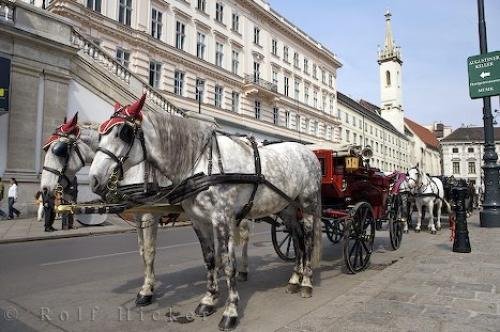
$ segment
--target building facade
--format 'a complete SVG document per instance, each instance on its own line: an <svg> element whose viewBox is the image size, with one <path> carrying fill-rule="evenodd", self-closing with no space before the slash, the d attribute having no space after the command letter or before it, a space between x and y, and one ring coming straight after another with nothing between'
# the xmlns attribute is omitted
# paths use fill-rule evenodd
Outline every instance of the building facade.
<svg viewBox="0 0 500 332"><path fill-rule="evenodd" d="M484 127L462 127L457 129L443 139L441 141L443 157L443 175L448 176L453 176L457 178L465 179L477 185L483 185L483 174L481 166L483 164L484 144ZM500 128L497 127L494 134L496 138L495 145L497 154L500 154Z"/></svg>
<svg viewBox="0 0 500 332"><path fill-rule="evenodd" d="M277 13L265 1L257 0L212 1L202 0L179 0L170 2L155 0L52 0L47 9L71 20L79 31L91 39L134 73L145 79L154 87L160 90L178 108L197 111L200 106L202 113L211 115L228 131L253 132L258 138L297 140L307 142L338 142L339 122L337 118L336 78L337 70L341 65L334 54Z"/></svg>

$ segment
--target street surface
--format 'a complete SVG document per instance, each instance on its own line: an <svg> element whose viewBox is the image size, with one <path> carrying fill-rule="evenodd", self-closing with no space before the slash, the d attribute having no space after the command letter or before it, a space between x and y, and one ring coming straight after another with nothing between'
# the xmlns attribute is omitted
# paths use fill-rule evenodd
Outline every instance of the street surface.
<svg viewBox="0 0 500 332"><path fill-rule="evenodd" d="M172 322L167 313L190 316L205 290L205 271L198 242L190 226L159 231L156 265L157 286L153 305L140 309L135 307L134 300L143 279L142 261L137 251L135 234L123 234L0 245L0 331L216 331L227 292L224 280L220 281L221 294L218 311L211 317ZM303 299L298 295L286 294L284 287L292 270L292 264L281 261L274 252L270 238L270 225L257 223L254 227L249 248L250 264L249 282L239 283L241 321L238 331L266 331L329 330L334 331L381 330L421 330L426 327L411 317L422 311L426 322L432 322L434 318L425 316L428 309L422 296L426 295L433 300L448 296L451 303L461 296L454 283L447 281L452 293L441 294L443 285L435 284L417 288L439 274L439 280L447 280L437 262L431 259L432 269L421 265L438 250L444 255L451 253L448 229L443 229L436 237L424 232L419 234L411 233L403 239L402 247L397 251L391 251L387 231L378 232L370 269L354 276L344 273L340 245L333 246L324 238L324 253L321 267L317 270L314 293L312 299ZM496 331L488 327L500 322L496 301L500 301L494 284L473 287L472 298L476 289L491 297L483 308L473 310L490 314L487 327L476 331ZM411 324L401 328L385 328L392 320L391 312L404 315ZM469 265L481 256L460 254L457 259L470 259ZM499 280L500 268L489 274L492 280ZM396 301L411 302L415 299L419 300L415 310L408 303L400 304ZM416 269L411 280L404 275L412 268ZM465 314L458 312L463 318L474 317L467 310ZM440 309L446 318L446 302ZM453 277L465 277L454 271ZM471 289L463 289L469 297ZM475 230L483 230L474 225L470 225ZM437 292L443 296L428 296ZM419 260L420 253L428 255ZM438 330L440 325L432 325ZM473 253L476 248L473 241Z"/></svg>

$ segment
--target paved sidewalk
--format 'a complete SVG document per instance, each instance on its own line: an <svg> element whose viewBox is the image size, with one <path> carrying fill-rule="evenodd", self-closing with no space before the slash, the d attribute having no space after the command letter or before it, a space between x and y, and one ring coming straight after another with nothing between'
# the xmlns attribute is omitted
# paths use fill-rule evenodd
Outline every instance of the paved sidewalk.
<svg viewBox="0 0 500 332"><path fill-rule="evenodd" d="M500 331L500 228L491 229L479 228L479 213L475 212L469 219L469 230L472 250L470 254L455 253L451 251L452 244L449 240L449 232L447 228L434 236L424 232L406 238L418 239L422 244L420 248L364 282L307 314L291 322L277 331L476 331Z"/></svg>

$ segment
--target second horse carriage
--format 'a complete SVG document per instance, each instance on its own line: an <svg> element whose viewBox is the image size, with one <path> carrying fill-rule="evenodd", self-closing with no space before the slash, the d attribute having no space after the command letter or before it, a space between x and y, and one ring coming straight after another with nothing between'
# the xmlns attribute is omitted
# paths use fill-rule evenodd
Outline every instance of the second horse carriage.
<svg viewBox="0 0 500 332"><path fill-rule="evenodd" d="M385 176L379 169L370 167L368 161L372 154L370 147L362 149L356 145L337 151L330 148L313 149L320 162L322 171L322 215L323 231L331 242L335 244L342 241L344 259L347 269L352 273L357 273L367 268L372 253L376 230L382 228L382 224L387 222L391 246L395 251L401 246L406 213L406 206L404 194L400 192L399 187L405 178L405 174L396 172ZM280 258L287 261L295 260L294 250L290 233L280 220L276 218L270 221L272 228L272 239L274 248Z"/></svg>

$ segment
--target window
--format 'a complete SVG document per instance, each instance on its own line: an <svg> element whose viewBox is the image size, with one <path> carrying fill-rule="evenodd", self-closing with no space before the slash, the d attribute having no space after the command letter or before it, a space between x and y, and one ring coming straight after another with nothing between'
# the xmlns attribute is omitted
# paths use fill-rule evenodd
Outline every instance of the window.
<svg viewBox="0 0 500 332"><path fill-rule="evenodd" d="M272 81L273 85L277 86L278 84L278 73L277 71L273 69L272 74Z"/></svg>
<svg viewBox="0 0 500 332"><path fill-rule="evenodd" d="M279 123L279 108L277 107L273 107L273 124L278 125Z"/></svg>
<svg viewBox="0 0 500 332"><path fill-rule="evenodd" d="M256 45L260 45L260 29L258 27L254 27L254 42Z"/></svg>
<svg viewBox="0 0 500 332"><path fill-rule="evenodd" d="M260 119L261 113L261 104L259 100L255 100L254 108L255 116L256 119Z"/></svg>
<svg viewBox="0 0 500 332"><path fill-rule="evenodd" d="M326 74L324 69L321 69L322 79L322 83L325 84L326 84Z"/></svg>
<svg viewBox="0 0 500 332"><path fill-rule="evenodd" d="M386 79L386 86L391 86L391 76L390 71L386 71L385 73Z"/></svg>
<svg viewBox="0 0 500 332"><path fill-rule="evenodd" d="M304 65L303 69L305 74L309 74L308 71L309 67L308 69L308 59L306 58L304 58L303 63L304 61Z"/></svg>
<svg viewBox="0 0 500 332"><path fill-rule="evenodd" d="M279 54L277 54L278 50L277 52L278 47L278 43L276 39L272 39L272 54L276 56Z"/></svg>
<svg viewBox="0 0 500 332"><path fill-rule="evenodd" d="M327 102L327 98L326 94L323 94L322 97L322 110L325 112L327 110L326 106Z"/></svg>
<svg viewBox="0 0 500 332"><path fill-rule="evenodd" d="M260 79L260 63L254 61L253 68L253 74L254 82L258 83Z"/></svg>
<svg viewBox="0 0 500 332"><path fill-rule="evenodd" d="M239 14L237 13L233 13L232 16L232 30L236 32L239 32Z"/></svg>
<svg viewBox="0 0 500 332"><path fill-rule="evenodd" d="M223 23L223 11L224 7L222 3L221 2L217 2L216 5L216 14L215 18L217 22Z"/></svg>
<svg viewBox="0 0 500 332"><path fill-rule="evenodd" d="M222 106L223 88L222 86L217 85L215 86L214 95L214 103L215 107L217 107L221 108Z"/></svg>
<svg viewBox="0 0 500 332"><path fill-rule="evenodd" d="M288 50L289 50L287 46L283 46L283 59L285 62L289 62L288 57Z"/></svg>
<svg viewBox="0 0 500 332"><path fill-rule="evenodd" d="M300 96L300 81L299 81L296 79L295 78L294 85L295 99L299 100Z"/></svg>
<svg viewBox="0 0 500 332"><path fill-rule="evenodd" d="M119 22L126 25L130 26L131 24L132 4L132 0L120 0L119 5Z"/></svg>
<svg viewBox="0 0 500 332"><path fill-rule="evenodd" d="M301 119L300 115L296 114L298 115L295 115L295 124L297 131L301 131Z"/></svg>
<svg viewBox="0 0 500 332"><path fill-rule="evenodd" d="M151 35L152 37L157 39L161 39L162 29L162 13L156 9L154 8L152 9L151 24Z"/></svg>
<svg viewBox="0 0 500 332"><path fill-rule="evenodd" d="M296 52L294 52L294 66L297 68L299 68L299 54Z"/></svg>
<svg viewBox="0 0 500 332"><path fill-rule="evenodd" d="M88 8L97 12L101 12L101 0L87 0L87 8ZM33 2L32 4L35 2L33 1L31 2Z"/></svg>
<svg viewBox="0 0 500 332"><path fill-rule="evenodd" d="M183 95L184 77L184 73L180 71L176 70L175 72L174 79L174 93L178 95Z"/></svg>
<svg viewBox="0 0 500 332"><path fill-rule="evenodd" d="M468 173L471 174L476 174L476 163L473 161L469 162L468 163Z"/></svg>
<svg viewBox="0 0 500 332"><path fill-rule="evenodd" d="M314 64L313 65L312 75L314 79L317 79L317 66L318 65Z"/></svg>
<svg viewBox="0 0 500 332"><path fill-rule="evenodd" d="M452 153L458 153L459 151L459 149L455 147L453 148L452 149Z"/></svg>
<svg viewBox="0 0 500 332"><path fill-rule="evenodd" d="M454 162L452 163L453 167L453 174L460 174L460 162L456 161L458 162Z"/></svg>
<svg viewBox="0 0 500 332"><path fill-rule="evenodd" d="M237 75L238 74L239 64L239 52L235 50L233 50L232 53L232 73Z"/></svg>
<svg viewBox="0 0 500 332"><path fill-rule="evenodd" d="M197 4L196 9L197 9L202 12L205 13L206 11L206 0L197 0Z"/></svg>
<svg viewBox="0 0 500 332"><path fill-rule="evenodd" d="M306 84L304 86L304 103L308 104L309 100L309 86L310 85Z"/></svg>
<svg viewBox="0 0 500 332"><path fill-rule="evenodd" d="M329 74L329 87L333 88L333 75L331 74Z"/></svg>
<svg viewBox="0 0 500 332"><path fill-rule="evenodd" d="M346 124L349 124L349 115L346 111L345 116L345 120Z"/></svg>
<svg viewBox="0 0 500 332"><path fill-rule="evenodd" d="M313 95L313 106L314 108L318 108L318 91L316 90L314 90Z"/></svg>
<svg viewBox="0 0 500 332"><path fill-rule="evenodd" d="M223 66L223 44L216 42L216 48L215 61L215 65L221 67Z"/></svg>
<svg viewBox="0 0 500 332"><path fill-rule="evenodd" d="M333 114L334 108L334 100L333 96L330 96L329 104L330 110L330 114Z"/></svg>
<svg viewBox="0 0 500 332"><path fill-rule="evenodd" d="M157 62L153 61L150 61L149 80L149 84L155 88L159 87L161 72L161 64Z"/></svg>
<svg viewBox="0 0 500 332"><path fill-rule="evenodd" d="M285 76L284 79L284 95L287 96L289 95L289 77Z"/></svg>
<svg viewBox="0 0 500 332"><path fill-rule="evenodd" d="M197 57L200 59L204 59L205 49L206 48L205 39L206 38L205 34L201 33L202 32L197 32Z"/></svg>
<svg viewBox="0 0 500 332"><path fill-rule="evenodd" d="M203 102L203 96L204 90L205 80L198 78L196 80L196 92L195 97L196 101L201 102Z"/></svg>
<svg viewBox="0 0 500 332"><path fill-rule="evenodd" d="M468 147L468 153L474 153L474 148L472 147Z"/></svg>
<svg viewBox="0 0 500 332"><path fill-rule="evenodd" d="M176 24L176 48L183 50L184 49L185 33L185 24L179 21L177 21Z"/></svg>
<svg viewBox="0 0 500 332"><path fill-rule="evenodd" d="M239 100L240 96L238 92L233 91L231 97L232 97L231 104L231 108L232 112L238 113L239 111Z"/></svg>
<svg viewBox="0 0 500 332"><path fill-rule="evenodd" d="M346 142L350 142L350 130L346 130Z"/></svg>
<svg viewBox="0 0 500 332"><path fill-rule="evenodd" d="M357 138L357 134L353 132L353 140L354 144L356 144Z"/></svg>
<svg viewBox="0 0 500 332"><path fill-rule="evenodd" d="M290 124L290 113L291 112L287 111L285 113L285 127L288 128L289 128Z"/></svg>
<svg viewBox="0 0 500 332"><path fill-rule="evenodd" d="M117 48L116 53L116 60L122 65L127 68L128 68L130 59L130 53L127 51L123 49L119 48Z"/></svg>

